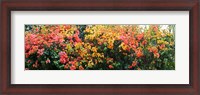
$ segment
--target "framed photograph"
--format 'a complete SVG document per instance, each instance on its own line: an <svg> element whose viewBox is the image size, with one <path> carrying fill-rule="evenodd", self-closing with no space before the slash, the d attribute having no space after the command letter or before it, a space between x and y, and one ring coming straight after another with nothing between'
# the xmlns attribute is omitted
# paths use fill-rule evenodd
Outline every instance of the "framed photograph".
<svg viewBox="0 0 200 95"><path fill-rule="evenodd" d="M199 62L199 7L199 0L167 0L119 0L115 1L111 0L103 0L99 1L85 0L84 2L81 0L39 0L34 1L14 0L5 0L1 2L1 16L0 47L1 53L0 57L1 91L0 93L4 95L27 94L70 94L109 94L157 95L199 95L200 84L199 86L200 76L199 71L200 67Z"/></svg>

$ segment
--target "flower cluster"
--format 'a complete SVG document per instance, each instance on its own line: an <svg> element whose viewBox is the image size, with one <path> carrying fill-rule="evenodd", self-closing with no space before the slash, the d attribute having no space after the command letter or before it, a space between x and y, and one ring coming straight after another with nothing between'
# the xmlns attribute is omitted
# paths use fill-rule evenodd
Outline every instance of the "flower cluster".
<svg viewBox="0 0 200 95"><path fill-rule="evenodd" d="M169 28L169 24L167 29L161 29L161 25L142 25L146 27L140 27L140 25L24 25L29 28L25 32L25 68L31 70L175 70L175 37L173 29Z"/></svg>

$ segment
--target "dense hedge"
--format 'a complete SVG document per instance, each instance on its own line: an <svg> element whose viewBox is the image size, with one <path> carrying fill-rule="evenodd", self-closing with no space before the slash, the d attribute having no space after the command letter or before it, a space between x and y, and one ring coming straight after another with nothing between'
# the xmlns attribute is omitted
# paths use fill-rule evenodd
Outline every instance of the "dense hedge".
<svg viewBox="0 0 200 95"><path fill-rule="evenodd" d="M138 25L25 25L25 68L31 70L87 70L85 69L94 70L151 70L175 70L175 41L173 25L168 25L168 29L160 29L161 25L143 25L146 27L141 27Z"/></svg>

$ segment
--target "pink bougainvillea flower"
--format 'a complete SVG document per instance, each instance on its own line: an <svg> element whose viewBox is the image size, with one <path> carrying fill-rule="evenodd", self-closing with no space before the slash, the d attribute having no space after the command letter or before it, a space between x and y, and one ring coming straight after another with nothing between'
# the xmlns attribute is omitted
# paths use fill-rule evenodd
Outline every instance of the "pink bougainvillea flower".
<svg viewBox="0 0 200 95"><path fill-rule="evenodd" d="M43 55L44 51L44 47L43 49L39 49L37 53L39 56Z"/></svg>
<svg viewBox="0 0 200 95"><path fill-rule="evenodd" d="M46 61L46 65L47 64L51 62L48 58Z"/></svg>
<svg viewBox="0 0 200 95"><path fill-rule="evenodd" d="M28 60L27 63L30 63L31 61L32 60Z"/></svg>
<svg viewBox="0 0 200 95"><path fill-rule="evenodd" d="M67 61L64 57L60 57L60 63L65 64Z"/></svg>
<svg viewBox="0 0 200 95"><path fill-rule="evenodd" d="M31 34L29 35L30 39L33 39L37 37L37 35L35 34Z"/></svg>
<svg viewBox="0 0 200 95"><path fill-rule="evenodd" d="M128 44L128 40L126 36L120 36L120 39L126 44Z"/></svg>
<svg viewBox="0 0 200 95"><path fill-rule="evenodd" d="M158 25L154 25L153 28L156 33L159 29L158 30Z"/></svg>
<svg viewBox="0 0 200 95"><path fill-rule="evenodd" d="M59 51L59 56L67 56L66 52L62 51L60 53Z"/></svg>
<svg viewBox="0 0 200 95"><path fill-rule="evenodd" d="M28 43L26 46L25 44L25 49L26 51L30 49L31 47Z"/></svg>
<svg viewBox="0 0 200 95"><path fill-rule="evenodd" d="M27 58L31 55L29 53L25 53L25 57Z"/></svg>
<svg viewBox="0 0 200 95"><path fill-rule="evenodd" d="M76 69L75 65L71 65L70 70L75 70Z"/></svg>
<svg viewBox="0 0 200 95"><path fill-rule="evenodd" d="M73 36L68 36L67 38L70 40L72 40Z"/></svg>
<svg viewBox="0 0 200 95"><path fill-rule="evenodd" d="M111 69L115 68L111 65L109 65L109 68Z"/></svg>

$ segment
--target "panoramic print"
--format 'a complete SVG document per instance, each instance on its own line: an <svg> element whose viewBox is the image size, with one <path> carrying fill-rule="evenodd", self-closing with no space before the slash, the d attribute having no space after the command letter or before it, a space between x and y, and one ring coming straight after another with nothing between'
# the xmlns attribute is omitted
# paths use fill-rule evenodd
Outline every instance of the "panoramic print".
<svg viewBox="0 0 200 95"><path fill-rule="evenodd" d="M86 25L75 25L65 24L33 25L25 25L25 70L175 70L175 25L155 25L151 24L147 25L116 25L96 24Z"/></svg>

